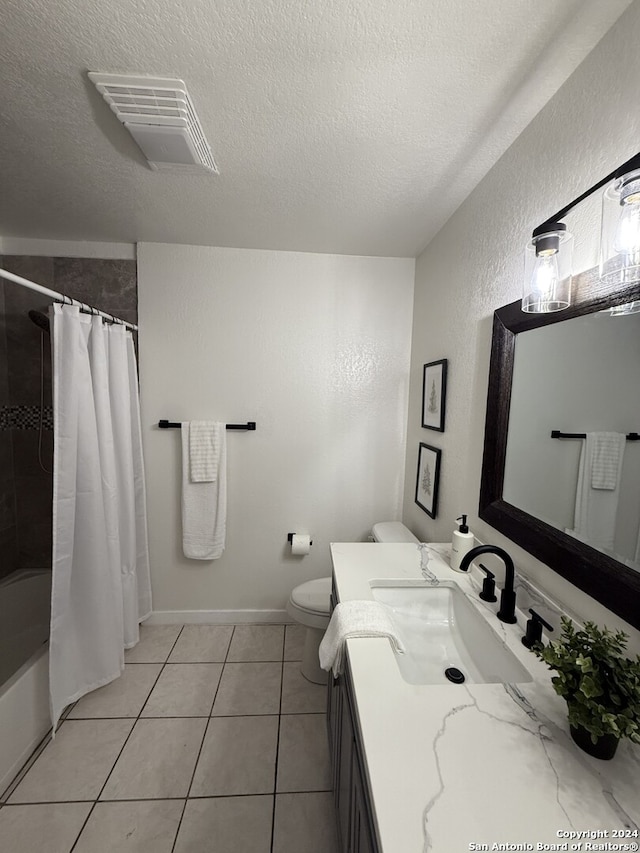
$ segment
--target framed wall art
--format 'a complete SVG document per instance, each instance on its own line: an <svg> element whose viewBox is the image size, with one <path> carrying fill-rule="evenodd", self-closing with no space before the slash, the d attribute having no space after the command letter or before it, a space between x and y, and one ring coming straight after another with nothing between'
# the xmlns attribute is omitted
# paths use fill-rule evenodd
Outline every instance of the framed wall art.
<svg viewBox="0 0 640 853"><path fill-rule="evenodd" d="M429 429L444 432L445 424L446 385L447 375L447 359L442 359L424 365L423 374L422 419L422 426Z"/></svg>
<svg viewBox="0 0 640 853"><path fill-rule="evenodd" d="M438 493L440 472L441 450L421 442L419 445L415 501L430 517L435 518L437 513Z"/></svg>

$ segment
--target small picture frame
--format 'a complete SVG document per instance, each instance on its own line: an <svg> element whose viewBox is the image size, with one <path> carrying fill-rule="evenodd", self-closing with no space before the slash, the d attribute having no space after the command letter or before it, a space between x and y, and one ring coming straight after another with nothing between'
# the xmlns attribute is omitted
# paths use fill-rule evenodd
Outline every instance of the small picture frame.
<svg viewBox="0 0 640 853"><path fill-rule="evenodd" d="M423 373L422 419L422 427L444 433L445 423L446 384L447 376L447 358L424 364Z"/></svg>
<svg viewBox="0 0 640 853"><path fill-rule="evenodd" d="M415 501L430 517L435 519L437 511L441 455L441 450L421 442L419 445Z"/></svg>

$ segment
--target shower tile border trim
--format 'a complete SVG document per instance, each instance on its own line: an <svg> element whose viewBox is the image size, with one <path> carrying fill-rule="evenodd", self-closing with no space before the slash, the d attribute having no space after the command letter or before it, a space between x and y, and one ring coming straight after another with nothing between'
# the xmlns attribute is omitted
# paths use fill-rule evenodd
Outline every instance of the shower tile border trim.
<svg viewBox="0 0 640 853"><path fill-rule="evenodd" d="M41 409L39 405L9 405L11 406L0 406L0 430L9 430L13 429L22 430L36 430L40 428ZM49 431L53 430L53 406L44 406L42 413L42 429Z"/></svg>

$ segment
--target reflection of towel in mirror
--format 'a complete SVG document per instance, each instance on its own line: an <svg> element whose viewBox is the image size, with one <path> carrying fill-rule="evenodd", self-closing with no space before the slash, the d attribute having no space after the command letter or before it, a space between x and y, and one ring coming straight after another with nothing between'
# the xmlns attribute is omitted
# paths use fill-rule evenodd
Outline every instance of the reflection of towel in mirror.
<svg viewBox="0 0 640 853"><path fill-rule="evenodd" d="M616 432L599 432L590 434L592 448L590 457L591 461L591 485L593 489L606 490L614 490L618 487L622 457L624 453L626 441L626 436Z"/></svg>
<svg viewBox="0 0 640 853"><path fill-rule="evenodd" d="M574 529L566 532L595 547L613 550L621 471L624 455L626 435L618 433L587 433L582 448L579 466L574 519ZM615 448L613 452L602 454L602 449L604 445ZM614 485L595 485L595 483L609 483L613 481ZM611 462L615 457L615 467Z"/></svg>

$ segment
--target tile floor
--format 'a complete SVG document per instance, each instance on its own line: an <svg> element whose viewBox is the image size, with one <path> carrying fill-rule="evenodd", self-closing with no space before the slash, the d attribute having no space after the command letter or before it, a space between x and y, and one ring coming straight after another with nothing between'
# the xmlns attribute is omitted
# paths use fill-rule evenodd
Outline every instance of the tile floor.
<svg viewBox="0 0 640 853"><path fill-rule="evenodd" d="M337 853L325 717L326 689L308 682L299 673L304 629L291 625L186 626L142 626L140 643L126 654L127 665L121 679L84 697L71 708L54 741L47 743L0 798L0 847L3 853L218 853Z"/></svg>

